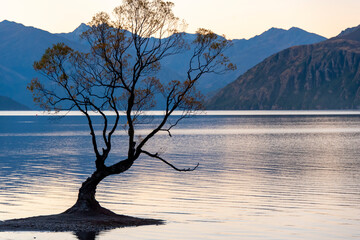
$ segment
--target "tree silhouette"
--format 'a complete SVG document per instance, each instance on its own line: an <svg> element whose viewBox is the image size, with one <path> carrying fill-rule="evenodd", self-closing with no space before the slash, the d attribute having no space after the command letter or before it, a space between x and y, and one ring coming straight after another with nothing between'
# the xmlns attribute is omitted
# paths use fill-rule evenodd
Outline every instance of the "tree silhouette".
<svg viewBox="0 0 360 240"><path fill-rule="evenodd" d="M32 91L34 101L47 110L79 110L87 118L95 159L96 170L82 185L79 191L77 202L66 213L98 212L112 214L109 210L102 208L95 198L96 187L105 178L111 175L119 174L128 170L139 157L143 155L160 160L178 171L190 171L196 168L182 169L175 166L155 152L144 149L151 144L151 139L160 132L165 131L171 136L171 130L183 118L202 108L202 97L195 87L196 83L202 75L209 73L221 73L235 68L223 53L231 42L205 29L199 29L193 42L189 43L185 40L183 31L185 23L175 16L172 11L173 3L156 0L152 1L144 0L125 0L121 6L115 8L113 15L102 12L95 15L90 23L90 29L81 36L87 41L90 47L88 52L79 52L62 43L58 43L47 49L40 61L34 63L34 68L45 77L41 80L35 77L27 87ZM166 58L185 51L191 51L185 79L158 79L157 74L161 68L161 64ZM156 104L156 96L162 96L164 104L161 106L165 113L149 134L141 138L137 134L137 124L141 119L144 110L153 109ZM113 136L116 130L124 126L128 137L127 158L110 165L105 164L113 146ZM96 111L100 115L103 122L101 134L95 133L92 112ZM170 119L175 110L181 110L184 114ZM126 122L121 122L120 114L125 112ZM115 117L109 118L109 110Z"/></svg>

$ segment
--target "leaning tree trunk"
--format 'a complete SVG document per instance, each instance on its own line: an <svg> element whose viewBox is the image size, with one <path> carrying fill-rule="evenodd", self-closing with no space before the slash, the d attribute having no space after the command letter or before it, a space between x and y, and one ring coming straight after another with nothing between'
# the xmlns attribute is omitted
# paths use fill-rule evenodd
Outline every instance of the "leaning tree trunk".
<svg viewBox="0 0 360 240"><path fill-rule="evenodd" d="M100 206L99 202L95 199L96 189L98 185L103 179L109 175L104 171L99 171L97 170L84 182L79 190L78 198L75 204L70 208L63 213L76 214L76 213L93 214L114 214L110 211Z"/></svg>
<svg viewBox="0 0 360 240"><path fill-rule="evenodd" d="M106 167L100 170L96 170L92 175L83 182L78 194L78 198L75 204L70 208L63 213L66 214L79 214L94 215L99 214L114 215L115 213L107 209L100 206L99 202L95 199L96 189L99 183L105 178L110 175L117 174L124 172L129 169L132 165L135 159L126 159L115 164L109 167Z"/></svg>

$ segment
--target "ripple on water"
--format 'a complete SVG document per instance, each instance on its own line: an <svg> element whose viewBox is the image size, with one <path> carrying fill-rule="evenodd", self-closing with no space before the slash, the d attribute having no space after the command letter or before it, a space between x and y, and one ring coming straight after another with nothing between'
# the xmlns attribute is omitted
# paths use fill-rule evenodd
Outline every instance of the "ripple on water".
<svg viewBox="0 0 360 240"><path fill-rule="evenodd" d="M126 173L108 178L100 185L97 193L98 199L104 206L122 214L163 219L167 221L167 225L141 227L141 231L137 228L122 229L101 233L97 239L116 239L121 235L123 239L324 239L357 239L360 235L360 164L358 160L360 156L360 117L284 117L203 117L186 120L174 133L173 139L164 134L156 137L149 148L159 151L166 159L181 167L190 167L201 163L196 171L188 173L175 172L156 160L143 157ZM32 122L14 122L12 128L16 134L0 131L0 153L5 157L0 160L0 219L62 212L74 203L80 185L93 171L94 160L86 126L80 123L40 124L35 120L25 119ZM114 137L115 145L120 147L113 152L110 161L121 159L126 139L120 134ZM50 239L76 239L74 235L45 235ZM29 239L25 233L16 235L17 239ZM36 127L29 133L23 125ZM2 239L5 233L0 233Z"/></svg>

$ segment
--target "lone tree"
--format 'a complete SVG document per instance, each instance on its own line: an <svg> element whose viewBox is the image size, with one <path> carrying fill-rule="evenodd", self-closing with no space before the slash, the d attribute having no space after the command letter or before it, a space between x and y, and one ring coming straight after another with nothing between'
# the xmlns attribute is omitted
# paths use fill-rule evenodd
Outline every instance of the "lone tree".
<svg viewBox="0 0 360 240"><path fill-rule="evenodd" d="M77 202L64 213L112 213L100 205L95 198L97 185L106 177L127 171L140 156L144 155L161 161L178 171L190 171L196 169L179 169L155 152L151 152L146 149L155 135L162 131L166 131L171 136L170 131L180 120L202 107L202 96L195 88L196 83L202 75L209 73L219 73L235 68L223 54L224 50L229 46L230 42L223 37L218 36L209 30L201 29L197 31L195 40L191 43L186 43L183 31L184 23L174 16L172 11L173 3L160 0L124 0L123 5L114 9L113 15L102 12L95 15L89 24L90 28L81 35L89 43L89 52L76 51L62 43L58 43L47 49L40 61L34 63L34 68L44 76L44 81L35 77L27 87L32 91L34 101L47 110L79 110L86 117L90 131L95 158L96 171L84 182L79 190ZM161 67L161 63L168 57L185 51L191 51L185 79L167 79L163 81L156 77ZM138 140L137 129L137 124L144 110L154 109L156 96L162 96L164 114L151 132ZM108 166L106 162L113 147L113 136L116 130L125 126L128 141L127 158ZM97 112L103 121L101 134L97 134L94 129L92 112ZM175 118L169 118L177 110L181 110L184 114ZM126 121L122 123L121 113L125 113ZM109 118L109 112L116 117Z"/></svg>

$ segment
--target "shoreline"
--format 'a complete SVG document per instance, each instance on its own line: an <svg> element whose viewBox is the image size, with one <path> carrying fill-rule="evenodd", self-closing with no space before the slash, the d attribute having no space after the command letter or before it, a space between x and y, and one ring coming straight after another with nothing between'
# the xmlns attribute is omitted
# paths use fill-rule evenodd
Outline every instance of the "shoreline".
<svg viewBox="0 0 360 240"><path fill-rule="evenodd" d="M340 109L336 110L332 109L333 110L206 110L198 111L192 116L360 116L360 109ZM47 117L78 116L84 116L80 111L61 111L57 112L51 111L49 112L41 110L14 111L9 110L0 110L0 116L26 116ZM165 111L159 110L150 110L148 111L144 111L142 115L151 116L163 116ZM183 115L183 111L174 111L173 116L179 116ZM107 115L112 116L117 115L113 112L109 111L104 111ZM92 116L101 116L98 112L93 112L89 114ZM122 111L119 116L127 116Z"/></svg>

